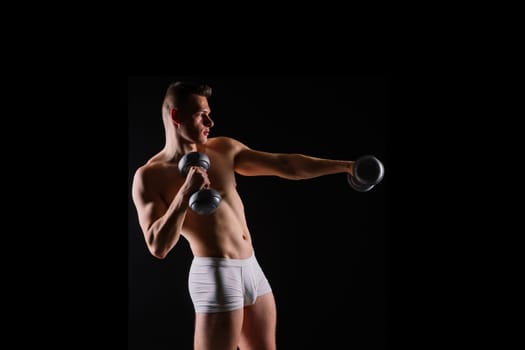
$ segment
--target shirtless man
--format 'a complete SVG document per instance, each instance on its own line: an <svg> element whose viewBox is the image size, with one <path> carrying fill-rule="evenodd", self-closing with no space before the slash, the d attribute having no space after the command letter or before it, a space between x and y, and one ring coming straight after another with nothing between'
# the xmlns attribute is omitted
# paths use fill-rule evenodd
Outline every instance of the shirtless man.
<svg viewBox="0 0 525 350"><path fill-rule="evenodd" d="M135 171L132 187L132 196L147 246L152 255L160 259L164 259L183 236L188 242L194 257L190 268L189 289L195 312L194 349L199 350L223 350L276 349L276 306L272 290L256 258L244 212L243 203L236 190L235 173L246 176L277 176L292 180L307 179L330 174L343 173L352 174L354 161L321 159L300 154L271 153L254 150L234 139L226 137L209 138L210 130L214 124L208 99L211 95L211 88L204 84L177 82L168 86L162 106L162 115L166 138L164 148ZM210 187L218 191L222 198L218 209L209 215L199 215L190 208L188 203L191 195L201 189ZM193 165L184 177L177 164L186 153L197 151L209 156L210 166L209 170Z"/></svg>

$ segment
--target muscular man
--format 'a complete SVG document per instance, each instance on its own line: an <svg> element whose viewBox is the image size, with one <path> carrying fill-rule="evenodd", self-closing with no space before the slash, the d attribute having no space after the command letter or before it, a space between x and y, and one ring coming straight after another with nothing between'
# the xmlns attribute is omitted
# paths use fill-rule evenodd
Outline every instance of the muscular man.
<svg viewBox="0 0 525 350"><path fill-rule="evenodd" d="M256 258L244 211L243 203L236 190L235 173L246 176L278 176L289 180L307 179L330 174L343 173L352 173L353 161L322 159L299 154L271 153L255 150L230 137L208 137L214 124L208 99L211 95L211 88L204 84L177 82L168 86L162 106L162 115L166 138L164 148L136 170L132 186L132 197L137 210L139 223L149 250L153 256L163 260L183 236L188 242L194 257L190 268L189 289L195 312L194 348L198 350L211 349L215 350L256 349L276 349L276 306L271 288ZM210 215L200 215L190 209L188 203L190 196L198 190L210 187L218 191L222 198L218 209ZM194 151L201 152L209 157L211 166L208 170L193 165L184 176L177 165L185 154Z"/></svg>

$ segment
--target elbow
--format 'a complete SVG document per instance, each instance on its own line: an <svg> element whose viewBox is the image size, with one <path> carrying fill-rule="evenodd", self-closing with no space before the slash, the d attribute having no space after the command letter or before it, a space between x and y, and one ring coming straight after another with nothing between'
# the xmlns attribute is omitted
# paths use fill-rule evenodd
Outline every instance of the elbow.
<svg viewBox="0 0 525 350"><path fill-rule="evenodd" d="M177 236L173 241L163 242L156 241L155 243L148 244L149 252L150 250L151 255L158 259L165 259L171 250L176 244L178 240Z"/></svg>
<svg viewBox="0 0 525 350"><path fill-rule="evenodd" d="M168 252L166 249L162 249L158 247L150 247L150 249L149 250L152 256L160 260L162 260L166 258L168 254Z"/></svg>
<svg viewBox="0 0 525 350"><path fill-rule="evenodd" d="M165 244L164 240L159 239L159 235L152 232L148 232L146 241L148 250L150 254L154 257L158 259L164 259L168 255L170 248Z"/></svg>
<svg viewBox="0 0 525 350"><path fill-rule="evenodd" d="M154 232L148 232L146 241L148 249L151 255L158 259L165 259L169 253L177 243L181 234L174 231L173 235L166 236L166 233L159 234L159 232Z"/></svg>
<svg viewBox="0 0 525 350"><path fill-rule="evenodd" d="M291 180L299 180L304 178L304 175L301 170L297 165L291 158L286 156L282 156L279 160L280 160L279 167L279 176L286 179Z"/></svg>
<svg viewBox="0 0 525 350"><path fill-rule="evenodd" d="M148 249L151 255L160 260L165 259L168 254L170 249L165 245L163 244L159 244L159 242L150 242L150 244L148 244Z"/></svg>
<svg viewBox="0 0 525 350"><path fill-rule="evenodd" d="M281 176L282 177L289 180L301 180L309 178L309 174L301 169L297 167L292 166L288 166L288 167L283 169Z"/></svg>

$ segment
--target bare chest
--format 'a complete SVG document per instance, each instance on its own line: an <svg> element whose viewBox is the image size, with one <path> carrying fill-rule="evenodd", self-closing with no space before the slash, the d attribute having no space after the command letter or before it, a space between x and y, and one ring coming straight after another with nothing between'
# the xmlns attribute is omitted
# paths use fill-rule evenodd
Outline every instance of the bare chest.
<svg viewBox="0 0 525 350"><path fill-rule="evenodd" d="M233 165L223 159L218 159L215 157L210 157L211 161L211 165L207 172L211 183L211 187L219 192L222 196L227 195L230 191L236 187L235 175ZM182 186L185 180L176 167L164 172L160 185L161 187L160 191L166 204L169 205Z"/></svg>

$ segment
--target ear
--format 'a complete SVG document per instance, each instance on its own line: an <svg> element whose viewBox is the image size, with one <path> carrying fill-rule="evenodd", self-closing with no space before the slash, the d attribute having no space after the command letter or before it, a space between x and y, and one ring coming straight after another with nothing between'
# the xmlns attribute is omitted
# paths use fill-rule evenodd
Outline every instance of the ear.
<svg viewBox="0 0 525 350"><path fill-rule="evenodd" d="M174 123L178 126L181 122L181 121L178 115L178 110L176 108L172 108L170 111L170 115L173 122Z"/></svg>

